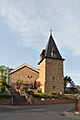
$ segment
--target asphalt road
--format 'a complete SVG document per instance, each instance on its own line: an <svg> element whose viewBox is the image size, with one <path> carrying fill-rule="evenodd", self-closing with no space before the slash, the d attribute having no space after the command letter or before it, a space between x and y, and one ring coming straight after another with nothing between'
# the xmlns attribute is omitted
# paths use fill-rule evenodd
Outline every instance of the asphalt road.
<svg viewBox="0 0 80 120"><path fill-rule="evenodd" d="M74 110L74 105L70 104L55 104L57 105L37 106L0 106L0 120L78 120L78 119L80 120L80 116L77 116L73 114Z"/></svg>

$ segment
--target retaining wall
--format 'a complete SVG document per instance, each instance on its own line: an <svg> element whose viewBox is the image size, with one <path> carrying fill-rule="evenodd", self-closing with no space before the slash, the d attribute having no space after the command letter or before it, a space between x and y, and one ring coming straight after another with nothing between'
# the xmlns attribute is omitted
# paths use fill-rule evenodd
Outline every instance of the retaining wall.
<svg viewBox="0 0 80 120"><path fill-rule="evenodd" d="M0 105L11 105L12 103L12 99L10 98L0 98Z"/></svg>
<svg viewBox="0 0 80 120"><path fill-rule="evenodd" d="M45 99L35 98L31 98L31 105L46 105L59 104L64 104L75 103L76 101L76 99L71 98L73 99L69 98L71 99Z"/></svg>

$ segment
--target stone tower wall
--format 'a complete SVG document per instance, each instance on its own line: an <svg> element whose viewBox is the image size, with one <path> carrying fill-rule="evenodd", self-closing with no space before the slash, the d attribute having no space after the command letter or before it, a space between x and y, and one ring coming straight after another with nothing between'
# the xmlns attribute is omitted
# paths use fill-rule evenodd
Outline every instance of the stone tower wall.
<svg viewBox="0 0 80 120"><path fill-rule="evenodd" d="M45 65L46 61L46 59L44 59L40 64L40 71L39 76L41 83L41 89L44 94L45 91L45 69L46 71L45 67L46 63Z"/></svg>
<svg viewBox="0 0 80 120"><path fill-rule="evenodd" d="M46 70L45 75L46 77L45 82L46 80L45 87L45 92L48 92L46 93L53 91L51 92L57 93L64 92L64 82L63 78L64 80L63 71L63 60L55 59L46 58L46 65L45 72Z"/></svg>

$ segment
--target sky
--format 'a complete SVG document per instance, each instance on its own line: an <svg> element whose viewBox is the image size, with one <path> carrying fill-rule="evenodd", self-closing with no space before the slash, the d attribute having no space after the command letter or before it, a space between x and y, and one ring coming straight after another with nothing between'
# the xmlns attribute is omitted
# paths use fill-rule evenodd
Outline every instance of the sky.
<svg viewBox="0 0 80 120"><path fill-rule="evenodd" d="M64 76L66 76L66 75L71 77L75 84L79 84L80 86L80 0L0 0L0 65L4 65L9 67L11 68L15 68L19 66L24 63L26 63L38 68L39 67L37 63L39 62L41 50L45 48L50 34L50 29L52 29L53 33L53 37L62 56L65 59L64 64Z"/></svg>

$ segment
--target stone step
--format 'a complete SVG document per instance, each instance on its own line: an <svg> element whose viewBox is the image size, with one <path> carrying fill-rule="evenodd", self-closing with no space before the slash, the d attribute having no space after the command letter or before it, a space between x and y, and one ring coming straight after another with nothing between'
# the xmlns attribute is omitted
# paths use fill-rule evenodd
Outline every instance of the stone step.
<svg viewBox="0 0 80 120"><path fill-rule="evenodd" d="M25 98L26 97L22 96L17 92L16 92L15 88L12 87L9 89L11 93L13 96L13 105L29 105L29 104Z"/></svg>

